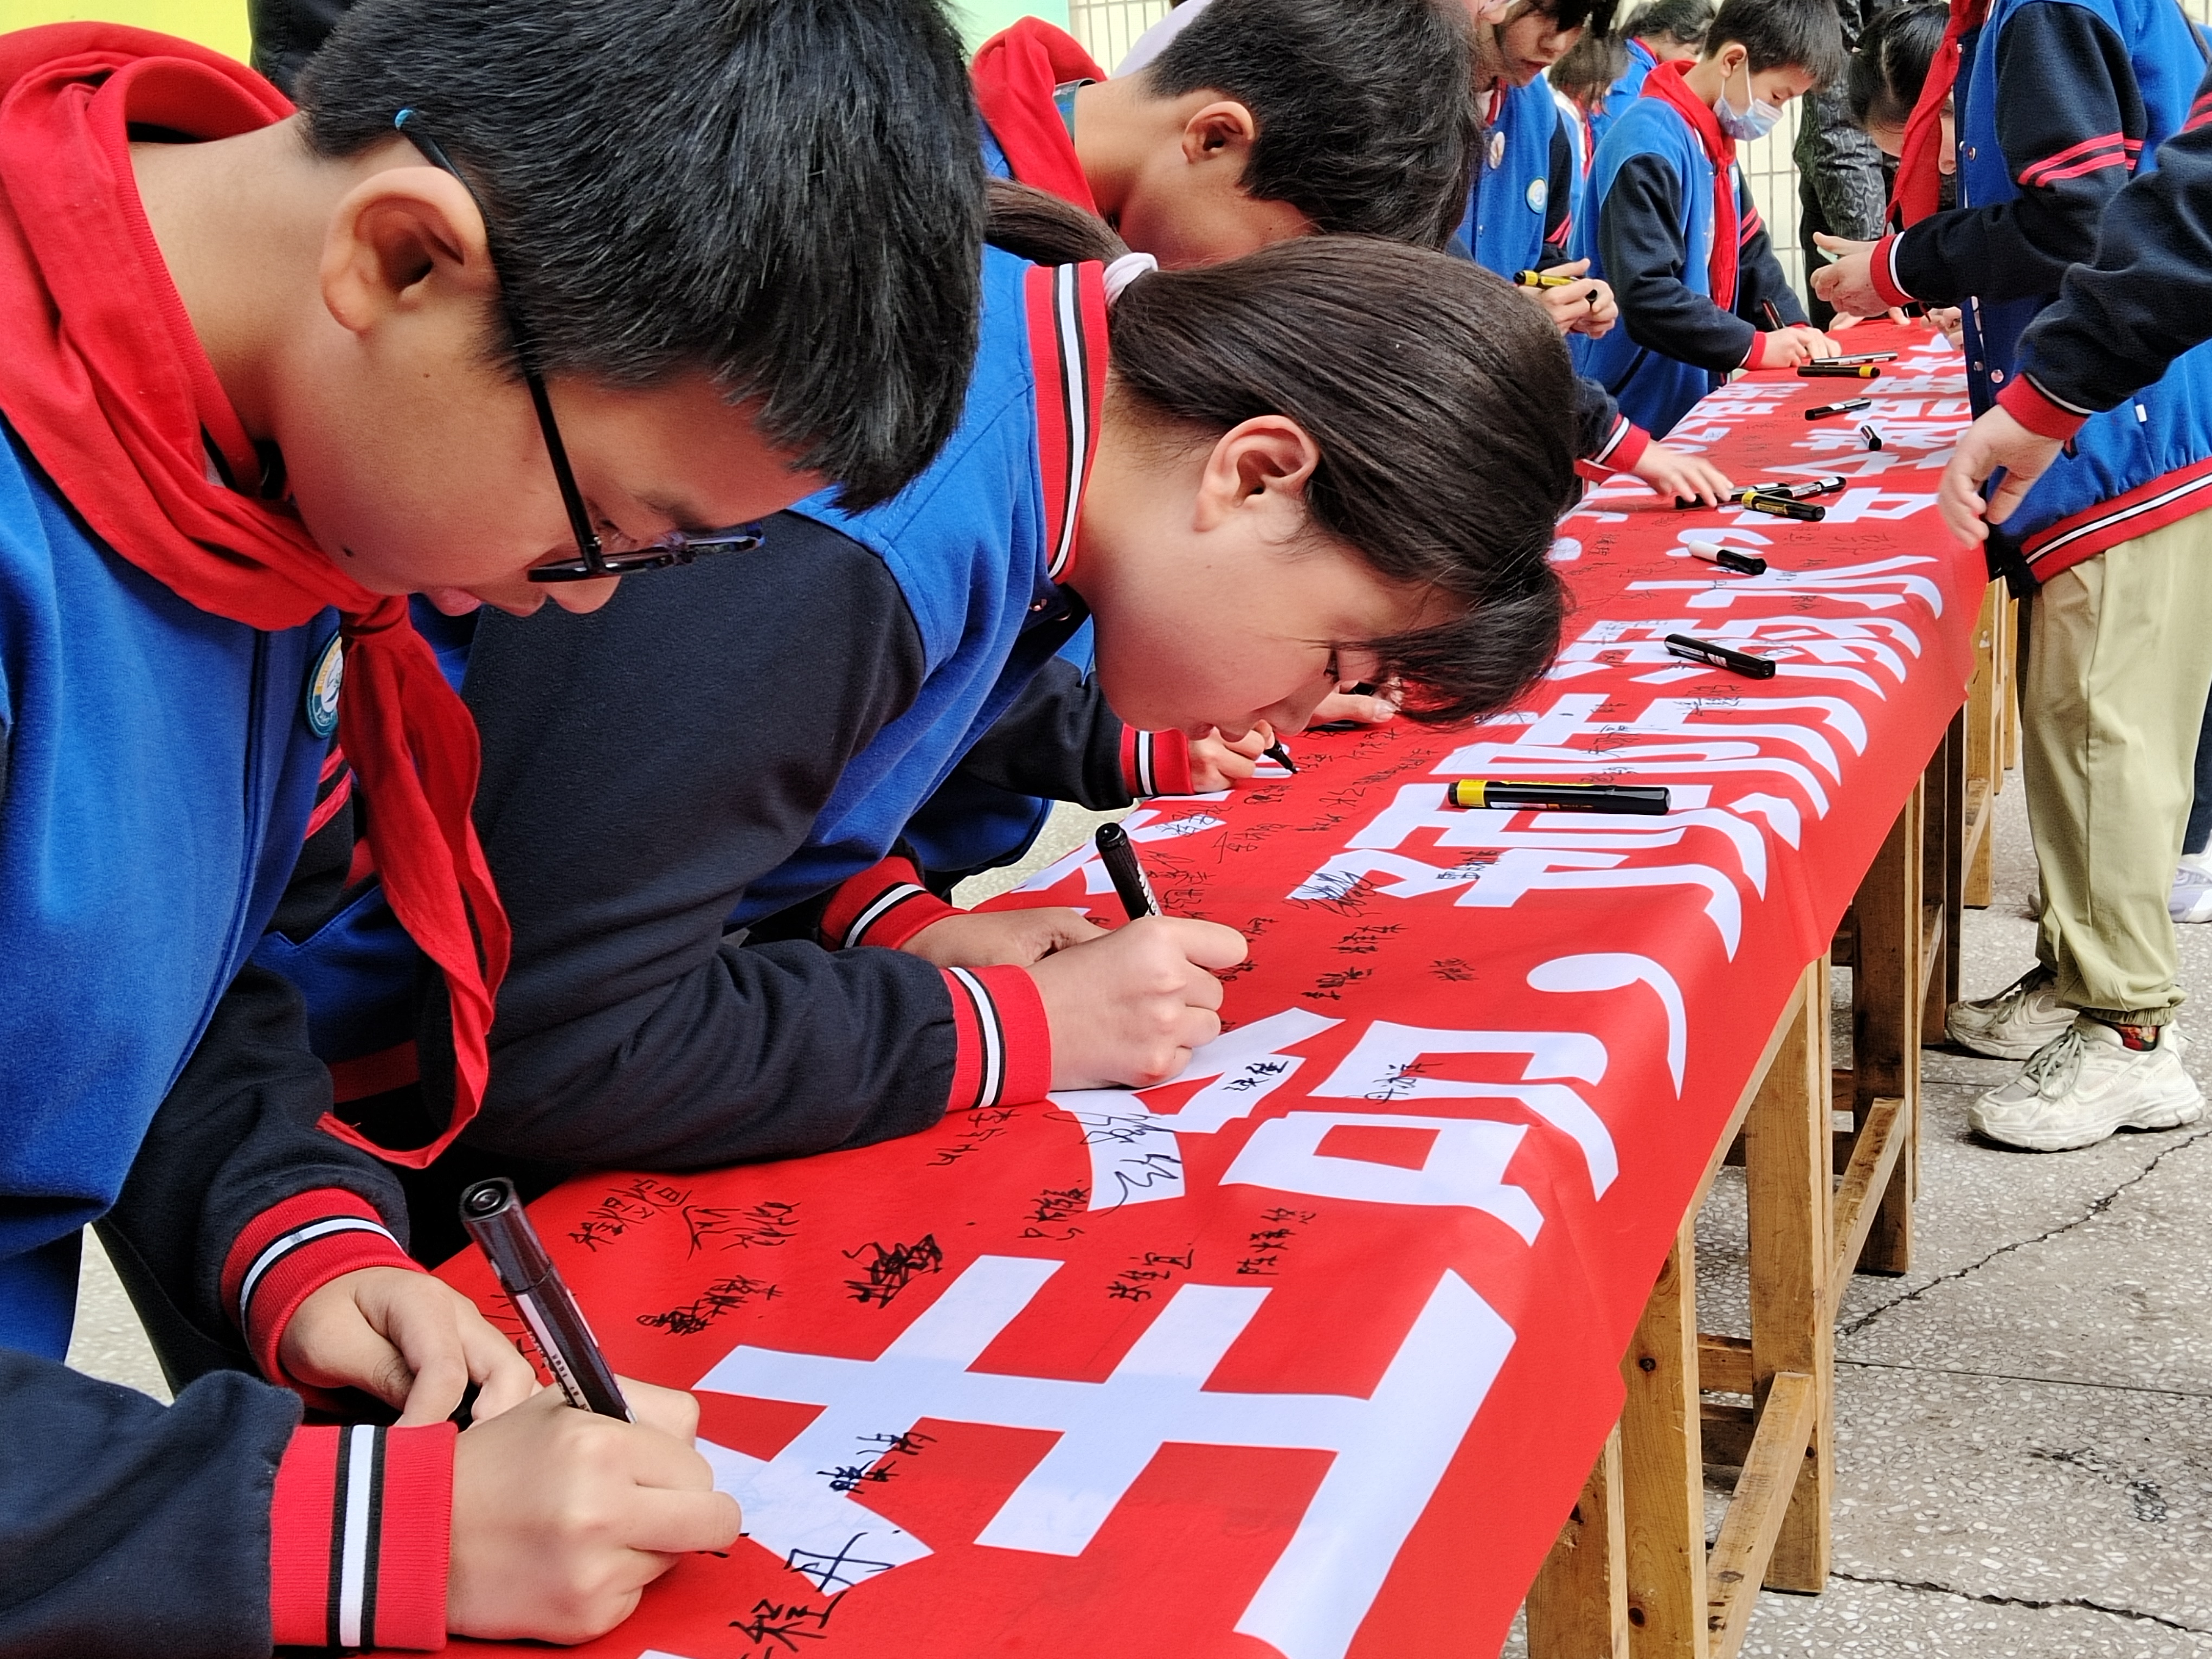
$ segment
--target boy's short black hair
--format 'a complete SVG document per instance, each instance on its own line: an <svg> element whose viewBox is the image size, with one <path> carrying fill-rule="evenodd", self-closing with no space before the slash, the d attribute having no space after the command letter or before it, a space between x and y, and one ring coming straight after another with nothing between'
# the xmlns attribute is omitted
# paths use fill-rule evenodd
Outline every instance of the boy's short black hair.
<svg viewBox="0 0 2212 1659"><path fill-rule="evenodd" d="M1518 15L1529 9L1541 10L1562 30L1583 29L1594 35L1610 38L1615 22L1616 0L1524 0L1524 5L1513 15Z"/></svg>
<svg viewBox="0 0 2212 1659"><path fill-rule="evenodd" d="M1213 89L1247 106L1255 120L1256 136L1242 182L1248 195L1294 206L1323 232L1364 234L1436 246L1462 214L1479 122L1473 96L1468 24L1459 0L1215 0L1143 73L1148 92L1163 99Z"/></svg>
<svg viewBox="0 0 2212 1659"><path fill-rule="evenodd" d="M1779 69L1799 69L1812 77L1816 88L1834 84L1843 75L1846 62L1838 15L1834 0L1723 0L1706 36L1705 53L1709 58L1733 41L1747 47L1748 71L1755 74Z"/></svg>
<svg viewBox="0 0 2212 1659"><path fill-rule="evenodd" d="M298 92L311 146L325 157L348 157L393 137L395 114L412 106L488 205L495 256L510 297L537 337L544 371L636 388L704 371L734 400L758 397L763 435L842 485L846 505L866 506L891 494L928 463L958 421L977 336L983 177L962 41L937 0L361 0L307 64Z"/></svg>
<svg viewBox="0 0 2212 1659"><path fill-rule="evenodd" d="M1859 127L1903 127L1917 104L1948 22L1948 6L1942 3L1897 5L1880 14L1867 26L1850 59L1845 89L1845 104L1852 122Z"/></svg>
<svg viewBox="0 0 2212 1659"><path fill-rule="evenodd" d="M1662 39L1674 42L1687 51L1699 48L1706 38L1715 14L1713 0L1650 0L1629 18L1621 33L1630 39Z"/></svg>

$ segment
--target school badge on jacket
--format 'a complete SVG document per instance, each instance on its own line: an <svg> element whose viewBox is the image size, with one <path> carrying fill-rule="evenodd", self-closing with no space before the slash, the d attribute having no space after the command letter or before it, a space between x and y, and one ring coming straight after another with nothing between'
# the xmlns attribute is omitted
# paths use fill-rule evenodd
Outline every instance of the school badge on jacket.
<svg viewBox="0 0 2212 1659"><path fill-rule="evenodd" d="M307 724L317 738L328 738L336 730L338 720L338 705L343 676L343 637L334 633L307 677L302 705Z"/></svg>

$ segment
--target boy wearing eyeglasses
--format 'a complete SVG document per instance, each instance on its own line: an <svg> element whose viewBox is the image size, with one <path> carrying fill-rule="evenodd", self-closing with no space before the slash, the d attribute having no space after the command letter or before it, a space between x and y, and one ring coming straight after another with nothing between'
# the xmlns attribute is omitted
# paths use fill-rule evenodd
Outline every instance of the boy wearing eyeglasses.
<svg viewBox="0 0 2212 1659"><path fill-rule="evenodd" d="M697 532L760 517L833 480L862 504L890 495L927 460L958 416L975 328L979 173L955 34L939 13L908 4L521 4L365 0L306 81L302 112L239 65L185 43L108 24L66 24L0 37L0 1651L158 1654L322 1645L438 1647L448 1632L574 1640L609 1627L678 1553L726 1543L739 1519L690 1445L687 1402L638 1388L638 1425L568 1411L473 1308L409 1264L403 1200L387 1169L316 1123L330 1097L295 992L248 963L312 826L351 806L396 911L443 971L458 1055L452 1117L473 1112L510 933L471 824L474 729L408 618L410 590L453 607L593 609L624 569L695 556ZM182 1389L172 1408L65 1370L81 1232L96 1220L141 1304L234 1364ZM400 1410L396 1426L303 1426L298 1390L333 1408L360 1389ZM891 228L879 245L819 233L859 218ZM444 1419L474 1382L477 1425L459 1437ZM761 110L756 88L818 88Z"/></svg>

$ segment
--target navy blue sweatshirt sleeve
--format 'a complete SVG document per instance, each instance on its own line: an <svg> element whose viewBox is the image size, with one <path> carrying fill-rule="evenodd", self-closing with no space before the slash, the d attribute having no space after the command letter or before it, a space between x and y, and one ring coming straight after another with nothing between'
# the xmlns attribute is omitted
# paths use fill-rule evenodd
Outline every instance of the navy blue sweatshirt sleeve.
<svg viewBox="0 0 2212 1659"><path fill-rule="evenodd" d="M802 1155L919 1131L945 1111L957 1059L956 1017L945 975L922 958L878 948L833 952L801 939L749 945L725 937L726 921L753 880L777 868L803 844L847 763L914 699L924 672L920 636L896 581L871 550L814 520L783 514L770 522L769 555L722 557L628 583L599 613L485 618L473 645L465 691L481 733L483 759L476 820L514 928L513 960L498 1005L489 1091L465 1145L551 1163L685 1168ZM427 1097L441 1099L451 1055L442 995L429 995L419 1043Z"/></svg>
<svg viewBox="0 0 2212 1659"><path fill-rule="evenodd" d="M2057 301L2040 313L2022 339L2021 361L2025 377L2070 416L2107 410L2161 378L2173 358L2212 337L2212 71L2198 88L2188 125L2158 150L2156 171L2137 177L2114 198L2100 222L2094 258L2067 271Z"/></svg>
<svg viewBox="0 0 2212 1659"><path fill-rule="evenodd" d="M137 1391L88 1378L47 1360L0 1348L0 1651L15 1659L153 1659L267 1654L271 1645L270 1520L276 1474L301 1413L297 1397L234 1371L215 1374L185 1389L166 1408Z"/></svg>
<svg viewBox="0 0 2212 1659"><path fill-rule="evenodd" d="M2068 267L2094 256L2105 209L2125 185L2148 124L2124 41L2087 7L2045 0L2013 13L1998 43L1998 137L2008 170L2021 193L2014 201L1933 214L1889 242L1888 276L1900 295L1936 304L1959 304L1970 296L1996 302L2055 294Z"/></svg>
<svg viewBox="0 0 2212 1659"><path fill-rule="evenodd" d="M1808 319L1801 301L1787 279L1773 252L1771 233L1751 193L1748 179L1741 179L1738 211L1740 229L1737 312L1740 316L1764 318L1763 304L1771 303L1785 325L1806 324Z"/></svg>
<svg viewBox="0 0 2212 1659"><path fill-rule="evenodd" d="M1008 710L967 753L955 773L1016 794L1071 802L1095 811L1131 805L1133 799L1124 776L1121 758L1123 726L1107 704L1096 683L1067 660L1055 656L1033 677Z"/></svg>
<svg viewBox="0 0 2212 1659"><path fill-rule="evenodd" d="M1638 344L1671 358L1717 373L1727 373L1744 364L1759 330L1691 289L1681 280L1686 264L1680 183L1673 167L1661 156L1647 154L1633 157L1620 167L1598 209L1602 266L1621 306L1622 325Z"/></svg>

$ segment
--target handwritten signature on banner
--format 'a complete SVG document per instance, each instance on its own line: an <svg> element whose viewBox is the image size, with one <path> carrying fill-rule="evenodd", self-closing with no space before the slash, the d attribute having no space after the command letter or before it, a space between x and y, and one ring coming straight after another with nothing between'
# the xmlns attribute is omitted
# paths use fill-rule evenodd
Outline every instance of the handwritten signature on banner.
<svg viewBox="0 0 2212 1659"><path fill-rule="evenodd" d="M1441 740L1380 732L1319 745L1298 780L1136 810L1125 820L1169 906L1242 927L1254 956L1231 980L1231 1027L1157 1088L1058 1091L1048 1104L957 1115L919 1141L719 1177L613 1180L569 1201L561 1227L592 1273L642 1245L698 1269L622 1334L681 1355L703 1402L741 1402L754 1427L699 1442L773 1577L753 1575L677 1659L890 1650L875 1586L902 1583L978 1608L979 1551L1030 1564L1100 1550L1165 1448L1325 1454L1287 1506L1279 1548L1235 1585L1224 1628L1184 1631L1191 1654L1241 1651L1226 1628L1294 1659L1345 1659L1540 1304L1490 1298L1480 1258L1417 1255L1402 1240L1451 1234L1517 1261L1574 1238L1571 1224L1602 1206L1616 1229L1651 1115L1686 1112L1692 1062L1729 1036L1696 986L1776 955L1762 908L1871 766L1910 694L1945 712L1960 580L1896 527L1927 513L1936 467L1966 415L1957 357L1909 343L1875 411L1884 450L1858 448L1855 421L1805 424L1778 407L1804 392L1790 382L1741 381L1703 404L1678 437L1686 447L1753 446L1772 471L1848 473L1823 526L1785 526L1746 513L1683 514L1689 533L1769 554L1765 577L1717 575L1620 506L1642 484L1604 487L1563 525L1559 557L1604 599L1577 615L1558 663L1525 708ZM1656 819L1447 808L1441 782L1459 776L1666 783L1674 810ZM1304 1298L1344 1282L1347 1254L1388 1237L1398 1283L1385 1320L1339 1311L1323 1345ZM1040 872L1013 902L1111 904L1104 868L1085 847ZM1668 656L1663 636L1685 631L1774 658L1775 678L1747 683ZM985 1431L1033 1437L953 1508L925 1503ZM1360 1383L1315 1382L1290 1359L1255 1372L1253 1349L1298 1357L1363 1343ZM1613 905L1637 924L1542 932L1569 905ZM1008 1565L1010 1606L1054 1601L1054 1582ZM1508 950L1489 927L1520 909Z"/></svg>

